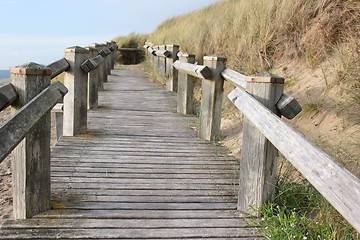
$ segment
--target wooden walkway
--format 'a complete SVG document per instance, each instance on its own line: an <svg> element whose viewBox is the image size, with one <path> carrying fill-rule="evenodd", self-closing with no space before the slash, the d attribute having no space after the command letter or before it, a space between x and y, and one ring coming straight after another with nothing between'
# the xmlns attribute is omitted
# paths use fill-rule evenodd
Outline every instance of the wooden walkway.
<svg viewBox="0 0 360 240"><path fill-rule="evenodd" d="M7 220L0 225L0 239L261 239L255 228L248 226L249 219L240 218L236 208L236 174L238 166L235 159L231 157L225 149L196 137L196 132L192 129L196 124L196 118L182 115L176 113L176 97L174 93L167 92L159 85L151 82L141 73L124 68L114 70L99 97L100 108L88 112L88 133L77 137L64 137L52 150L52 209L29 220Z"/></svg>

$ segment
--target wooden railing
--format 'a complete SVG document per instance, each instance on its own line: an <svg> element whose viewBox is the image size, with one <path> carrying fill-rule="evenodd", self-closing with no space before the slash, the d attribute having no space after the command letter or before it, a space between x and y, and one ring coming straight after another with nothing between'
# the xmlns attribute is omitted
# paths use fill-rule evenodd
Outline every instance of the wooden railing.
<svg viewBox="0 0 360 240"><path fill-rule="evenodd" d="M107 77L115 63L115 51L117 47L114 42L108 42L104 44L95 44L86 48L74 47L65 49L65 57L47 66L32 63L26 64L10 69L11 83L0 88L0 111L10 105L15 113L0 129L0 164L13 149L14 150L13 173L13 206L14 218L19 219L30 218L34 215L50 209L50 142L51 138L50 115L52 108L56 114L57 138L64 136L73 136L87 131L87 109L96 108L98 100L98 90L103 88L103 82L107 82ZM59 81L51 84L51 79L57 76L65 71L64 84Z"/></svg>
<svg viewBox="0 0 360 240"><path fill-rule="evenodd" d="M193 113L193 89L194 79L202 79L201 93L200 122L199 136L209 141L220 134L220 126L222 107L224 79L237 87L227 96L244 115L243 126L243 136L240 161L238 210L252 214L257 214L253 209L274 198L277 165L276 161L277 151L281 152L287 159L343 216L360 233L360 179L338 164L328 155L307 140L299 133L282 120L281 116L291 119L301 111L301 107L294 98L283 93L284 78L269 73L259 74L255 76L246 76L226 67L226 58L222 56L204 56L202 65L195 64L195 56L188 53L179 52L179 45L166 45L154 46L149 42L144 45L148 52L148 56L154 68L158 70L160 76L166 78L166 88L171 91L177 91L178 104L177 109L178 113L189 114Z"/></svg>

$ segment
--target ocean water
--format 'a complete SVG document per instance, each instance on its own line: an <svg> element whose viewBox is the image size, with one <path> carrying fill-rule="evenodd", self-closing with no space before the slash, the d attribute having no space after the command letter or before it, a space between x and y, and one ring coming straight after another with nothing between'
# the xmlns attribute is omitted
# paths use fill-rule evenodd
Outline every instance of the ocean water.
<svg viewBox="0 0 360 240"><path fill-rule="evenodd" d="M11 77L10 76L9 70L0 70L0 79L7 78Z"/></svg>

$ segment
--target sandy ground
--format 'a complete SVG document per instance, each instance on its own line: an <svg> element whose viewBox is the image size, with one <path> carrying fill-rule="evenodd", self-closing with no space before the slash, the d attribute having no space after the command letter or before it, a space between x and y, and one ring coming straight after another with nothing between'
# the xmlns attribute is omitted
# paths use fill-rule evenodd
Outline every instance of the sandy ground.
<svg viewBox="0 0 360 240"><path fill-rule="evenodd" d="M12 182L11 163L13 159L13 155L11 154L1 163L0 164L0 219L3 219L12 218ZM10 108L8 108L1 112L0 113L0 125L2 125L10 116Z"/></svg>

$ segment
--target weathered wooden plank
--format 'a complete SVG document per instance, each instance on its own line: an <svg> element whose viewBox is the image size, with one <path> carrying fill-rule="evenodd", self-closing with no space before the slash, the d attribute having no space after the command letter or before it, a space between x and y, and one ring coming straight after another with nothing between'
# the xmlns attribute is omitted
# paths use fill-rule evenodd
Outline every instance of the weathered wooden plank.
<svg viewBox="0 0 360 240"><path fill-rule="evenodd" d="M84 203L89 202L104 202L143 203L232 203L236 204L237 200L235 197L226 195L215 196L201 195L171 195L160 195L162 196L154 195L138 195L134 196L124 195L99 195L99 192L93 193L84 193L86 192L76 193L68 192L62 193L60 192L52 195L52 201L59 202L67 202L76 200Z"/></svg>
<svg viewBox="0 0 360 240"><path fill-rule="evenodd" d="M122 184L120 185L116 183L112 182L111 183L107 182L98 183L90 182L69 182L69 180L61 180L57 181L56 178L52 178L52 188L55 189L98 189L102 189L125 190L186 190L190 189L195 190L211 190L217 187L221 188L224 190L232 191L235 185L231 184L195 184L185 183L163 184L156 184L156 185L148 183L146 184L142 183L136 184Z"/></svg>
<svg viewBox="0 0 360 240"><path fill-rule="evenodd" d="M105 239L111 238L114 239L132 239L155 238L162 238L165 236L170 239L173 238L203 238L214 237L218 238L237 237L248 237L248 238L261 236L256 231L256 229L250 227L236 228L184 228L162 229L145 229L147 230L139 229L111 229L104 227L106 228L78 229L62 229L60 233L57 229L19 229L15 232L10 230L2 230L2 234L0 238L13 239L35 239L44 238L48 239L69 238L76 238Z"/></svg>
<svg viewBox="0 0 360 240"><path fill-rule="evenodd" d="M45 113L52 109L52 108L58 101L61 98L67 93L67 89L63 86L61 82L57 82L51 85L38 95L30 101L30 102L20 109L20 111L16 114L6 123L0 128L0 162L18 145L25 136L38 121L38 120L42 118Z"/></svg>
<svg viewBox="0 0 360 240"><path fill-rule="evenodd" d="M239 87L243 89L246 89L246 83L247 85L246 76L240 73L230 69L231 68L225 68L221 73L221 74L223 78L231 83L237 87Z"/></svg>
<svg viewBox="0 0 360 240"><path fill-rule="evenodd" d="M182 62L178 60L176 61L175 61L173 65L177 70L182 71L192 76L203 79L211 79L212 73L210 69L206 66L192 64L190 63Z"/></svg>
<svg viewBox="0 0 360 240"><path fill-rule="evenodd" d="M88 73L94 70L100 66L104 61L104 57L100 56L102 55L97 55L96 57L90 58L86 60L86 61L81 64L81 69L87 73Z"/></svg>
<svg viewBox="0 0 360 240"><path fill-rule="evenodd" d="M235 218L239 217L239 212L235 210L84 210L68 209L60 210L50 210L45 213L42 213L36 216L36 218L62 218L66 217L70 219L83 218L104 219L102 218L113 219L177 219L181 218L192 219L214 219Z"/></svg>
<svg viewBox="0 0 360 240"><path fill-rule="evenodd" d="M160 57L167 58L171 56L171 52L165 49L161 49L163 50L159 50L155 51L156 56Z"/></svg>
<svg viewBox="0 0 360 240"><path fill-rule="evenodd" d="M66 59L64 58L63 58L59 60L54 62L47 66L49 68L52 70L52 74L50 76L51 79L55 78L57 76L68 69L70 65Z"/></svg>
<svg viewBox="0 0 360 240"><path fill-rule="evenodd" d="M360 200L360 180L343 167L338 165L331 157L309 142L300 134L267 109L257 102L254 98L240 90L237 89L229 94L229 98L235 105L264 136L266 136L269 140L288 160L344 217L358 231L360 231Z"/></svg>
<svg viewBox="0 0 360 240"><path fill-rule="evenodd" d="M161 228L195 228L193 227L202 228L235 228L246 225L246 219L233 218L215 219L206 219L206 222L202 219L130 219L86 219L88 218L80 219L55 219L37 219L36 221L30 220L22 221L22 222L11 220L6 222L6 225L1 228L2 230L9 229L43 229L50 228L59 229L63 228L70 229L76 229L78 228L83 229L102 228L135 229L140 227L144 229Z"/></svg>
<svg viewBox="0 0 360 240"><path fill-rule="evenodd" d="M0 111L1 111L12 104L12 103L17 99L18 95L15 90L11 83L5 85L0 87Z"/></svg>
<svg viewBox="0 0 360 240"><path fill-rule="evenodd" d="M284 93L276 104L277 109L279 110L282 115L288 119L292 119L299 114L302 110L301 106L300 105L295 98Z"/></svg>

